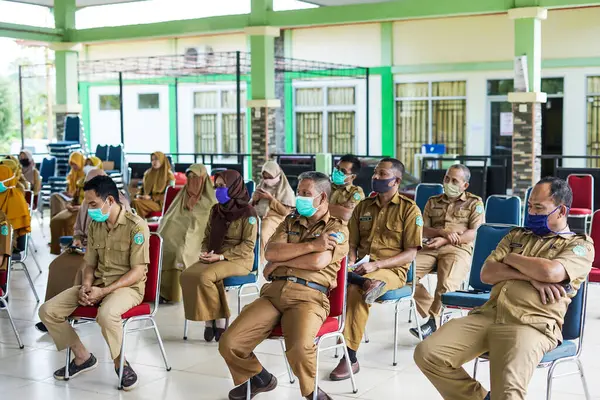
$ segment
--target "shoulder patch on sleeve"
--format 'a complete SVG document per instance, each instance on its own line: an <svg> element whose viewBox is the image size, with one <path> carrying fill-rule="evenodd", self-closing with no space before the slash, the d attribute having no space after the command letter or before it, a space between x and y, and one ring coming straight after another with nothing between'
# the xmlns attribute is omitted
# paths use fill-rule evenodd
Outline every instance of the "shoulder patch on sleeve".
<svg viewBox="0 0 600 400"><path fill-rule="evenodd" d="M353 199L357 201L361 200L361 196L359 192L355 192L353 195Z"/></svg>
<svg viewBox="0 0 600 400"><path fill-rule="evenodd" d="M257 221L256 217L252 216L250 218L249 216L248 222L250 225L254 225L258 222Z"/></svg>
<svg viewBox="0 0 600 400"><path fill-rule="evenodd" d="M424 223L423 219L421 215L417 216L416 221L416 225L420 227L421 227L425 224Z"/></svg>
<svg viewBox="0 0 600 400"><path fill-rule="evenodd" d="M2 225L2 227L0 229L0 234L3 236L8 236L9 232L8 226L6 225Z"/></svg>
<svg viewBox="0 0 600 400"><path fill-rule="evenodd" d="M479 214L482 214L484 211L484 207L482 203L478 203L475 208L475 212Z"/></svg>
<svg viewBox="0 0 600 400"><path fill-rule="evenodd" d="M143 233L140 232L135 234L133 239L134 243L138 245L142 245L144 243L145 239Z"/></svg>
<svg viewBox="0 0 600 400"><path fill-rule="evenodd" d="M579 257L585 257L588 251L586 247L583 245L577 245L572 249L573 253Z"/></svg>

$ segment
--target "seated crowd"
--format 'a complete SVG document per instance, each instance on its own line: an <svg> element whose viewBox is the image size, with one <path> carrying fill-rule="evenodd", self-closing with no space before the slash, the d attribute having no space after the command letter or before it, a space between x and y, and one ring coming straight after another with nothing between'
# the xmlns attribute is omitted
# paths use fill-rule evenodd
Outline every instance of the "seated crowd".
<svg viewBox="0 0 600 400"><path fill-rule="evenodd" d="M276 389L278 379L264 368L253 350L281 325L289 367L299 379L301 395L308 399L332 399L315 384L317 360L315 338L331 310L328 295L337 285L337 274L346 256L348 265L346 322L343 333L344 356L328 377L335 382L348 379L360 371L358 351L364 336L371 305L388 292L405 287L414 261L416 289L414 302L424 324L409 333L422 340L414 352L415 363L445 399L524 399L534 370L544 354L562 342L561 330L567 308L589 273L594 256L594 244L588 236L571 232L567 218L573 194L565 180L545 177L534 186L528 202L524 227L514 227L485 261L480 280L492 286L489 302L439 327L443 294L458 290L469 274L477 231L486 216L482 199L468 192L471 171L465 165L452 165L445 174L442 194L429 198L422 214L415 202L399 192L405 170L401 161L384 157L374 169L370 196L354 183L361 169L361 160L349 154L340 159L330 176L315 171L299 175L295 194L279 164L269 160L263 167L257 189L250 197L242 175L231 169L209 176L205 166L193 163L186 172L187 181L162 216L157 231L163 238L163 264L160 289L161 304L183 302L186 321L204 321L204 340L219 342L218 349L231 373L235 386L229 393L229 400L243 400ZM73 378L98 366L98 359L85 348L68 318L79 306L99 306L96 319L109 348L117 376L123 370L121 385L125 391L135 388L138 377L125 358L121 366L122 314L142 302L150 257L148 216L163 209L167 188L175 184L169 159L161 152L151 154L151 167L144 175L140 191L130 203L103 170L101 160L72 152L66 192L51 196L51 252L58 255L50 265L45 302L40 308L38 328L52 336L58 350L72 348L73 361L54 372L55 379ZM17 158L0 159L0 285L6 282L7 256L24 250L23 238L31 231L31 220L24 190L40 191L40 179L30 153L23 151ZM252 273L258 245L262 275L267 281L258 298L245 307L230 325L231 314L224 279ZM464 364L486 353L491 363L491 391L486 390L463 369ZM418 281L436 271L437 284L431 293ZM72 243L61 251L60 237L73 236Z"/></svg>

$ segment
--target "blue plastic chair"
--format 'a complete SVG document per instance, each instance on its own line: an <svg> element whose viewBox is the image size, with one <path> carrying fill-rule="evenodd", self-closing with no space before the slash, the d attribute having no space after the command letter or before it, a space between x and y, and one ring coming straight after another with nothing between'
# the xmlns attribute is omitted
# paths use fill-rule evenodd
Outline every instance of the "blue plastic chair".
<svg viewBox="0 0 600 400"><path fill-rule="evenodd" d="M50 156L51 157L46 157L42 160L40 168L40 175L43 184L48 182L50 177L56 176L56 157Z"/></svg>
<svg viewBox="0 0 600 400"><path fill-rule="evenodd" d="M246 188L250 197L251 198L254 192L255 188L255 182L251 180L245 182Z"/></svg>
<svg viewBox="0 0 600 400"><path fill-rule="evenodd" d="M400 288L386 292L375 301L380 304L395 303L394 320L394 341L393 364L395 367L397 363L398 331L399 311L400 305L407 302L409 303L409 314L414 313L415 320L417 329L419 333L419 339L422 340L422 335L421 328L418 322L416 304L414 297L415 292L418 282L415 272L416 264L414 260L410 265L407 275L407 281L406 285ZM365 331L365 341L368 342L368 338Z"/></svg>
<svg viewBox="0 0 600 400"><path fill-rule="evenodd" d="M421 183L417 185L415 192L415 201L423 214L426 204L430 197L442 194L444 192L443 185L435 183Z"/></svg>
<svg viewBox="0 0 600 400"><path fill-rule="evenodd" d="M502 239L516 226L512 225L486 224L479 226L476 237L468 284L470 288L481 293L468 293L457 291L444 293L441 297L442 307L440 318L440 325L443 325L445 312L447 308L462 310L469 310L482 305L489 299L490 293L492 286L483 283L480 278L480 274L486 259L497 246Z"/></svg>
<svg viewBox="0 0 600 400"><path fill-rule="evenodd" d="M525 200L523 205L523 209L522 226L525 226L525 220L527 213L528 207L528 203L533 187L528 187L525 194Z"/></svg>
<svg viewBox="0 0 600 400"><path fill-rule="evenodd" d="M496 195L492 195L487 198L486 205L485 219L486 223L499 224L521 225L522 221L521 213L522 209L521 200L518 196Z"/></svg>
<svg viewBox="0 0 600 400"><path fill-rule="evenodd" d="M587 400L591 399L582 364L580 359L580 355L582 350L583 337L587 304L587 291L588 281L586 279L569 305L565 315L562 330L563 342L559 344L556 348L546 353L538 365L538 368L548 368L547 381L546 399L550 400L555 369L558 364L566 362L576 362L578 370L574 372L567 373L556 376L556 378L577 374L581 377L585 395ZM488 360L488 354L487 353L475 359L473 378L476 379L477 368L479 360Z"/></svg>
<svg viewBox="0 0 600 400"><path fill-rule="evenodd" d="M256 296L260 296L260 288L258 284L261 271L260 264L260 242L261 226L260 219L257 218L258 222L257 235L254 251L254 259L252 271L249 274L241 276L234 276L226 278L222 281L226 291L233 290L237 290L237 296L238 316L241 311L241 300L243 297ZM184 334L183 339L187 341L188 333L188 320L185 318L184 327ZM247 293L243 293L245 288L253 288L254 291Z"/></svg>

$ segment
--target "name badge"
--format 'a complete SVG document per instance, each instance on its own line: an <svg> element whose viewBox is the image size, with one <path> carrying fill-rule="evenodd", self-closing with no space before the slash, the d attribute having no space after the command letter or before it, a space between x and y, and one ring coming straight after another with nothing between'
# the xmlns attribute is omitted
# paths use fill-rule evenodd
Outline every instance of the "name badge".
<svg viewBox="0 0 600 400"><path fill-rule="evenodd" d="M287 235L292 235L299 236L300 234L299 232L291 231L286 232L289 234Z"/></svg>
<svg viewBox="0 0 600 400"><path fill-rule="evenodd" d="M361 222L370 221L372 220L372 217L370 216L363 216L359 218L360 223Z"/></svg>
<svg viewBox="0 0 600 400"><path fill-rule="evenodd" d="M510 248L522 248L523 246L523 244L519 243L510 243Z"/></svg>

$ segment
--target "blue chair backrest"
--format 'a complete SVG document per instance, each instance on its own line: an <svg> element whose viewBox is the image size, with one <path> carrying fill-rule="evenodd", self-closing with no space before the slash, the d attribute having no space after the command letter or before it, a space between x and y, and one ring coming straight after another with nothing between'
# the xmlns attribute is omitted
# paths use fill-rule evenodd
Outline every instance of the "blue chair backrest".
<svg viewBox="0 0 600 400"><path fill-rule="evenodd" d="M79 142L80 140L81 127L80 118L77 116L72 116L70 115L65 118L65 129L64 140L66 141Z"/></svg>
<svg viewBox="0 0 600 400"><path fill-rule="evenodd" d="M486 204L485 222L493 224L502 224L521 225L522 220L521 215L521 199L516 196L509 196L493 195L488 197Z"/></svg>
<svg viewBox="0 0 600 400"><path fill-rule="evenodd" d="M477 232L471 267L469 281L469 285L475 289L490 291L492 286L483 283L480 278L480 272L488 256L495 250L499 243L515 226L495 225L490 225L486 223L480 226Z"/></svg>
<svg viewBox="0 0 600 400"><path fill-rule="evenodd" d="M442 194L443 192L443 185L437 184L422 183L418 184L415 193L415 201L423 214L426 204L430 197Z"/></svg>
<svg viewBox="0 0 600 400"><path fill-rule="evenodd" d="M123 159L123 150L122 145L119 145L115 146L111 145L108 149L108 156L107 160L110 161L114 162L114 170L116 170L121 171L122 167Z"/></svg>
<svg viewBox="0 0 600 400"><path fill-rule="evenodd" d="M95 156L99 158L99 159L103 161L107 161L109 160L108 155L109 157L108 149L108 145L97 145L95 153Z"/></svg>
<svg viewBox="0 0 600 400"><path fill-rule="evenodd" d="M445 154L446 152L446 145L444 144L423 144L421 147L421 153L426 154Z"/></svg>
<svg viewBox="0 0 600 400"><path fill-rule="evenodd" d="M254 261L252 271L253 273L258 271L260 262L259 251L260 253L260 242L261 244L260 237L260 231L261 230L259 230L255 244L254 251ZM260 225L259 228L260 229Z"/></svg>
<svg viewBox="0 0 600 400"><path fill-rule="evenodd" d="M523 207L523 218L522 216L523 226L524 226L525 219L527 214L528 207L528 203L533 187L529 187L526 191L525 196Z"/></svg>
<svg viewBox="0 0 600 400"><path fill-rule="evenodd" d="M407 277L406 282L408 283L412 283L414 276L413 277L414 273L415 262L413 260L410 265L407 273Z"/></svg>
<svg viewBox="0 0 600 400"><path fill-rule="evenodd" d="M43 183L47 183L50 177L54 177L56 174L56 157L50 156L52 157L47 157L43 159L40 168L40 174Z"/></svg>
<svg viewBox="0 0 600 400"><path fill-rule="evenodd" d="M255 185L254 181L250 180L245 182L246 188L250 197L252 197L253 193L255 189Z"/></svg>
<svg viewBox="0 0 600 400"><path fill-rule="evenodd" d="M564 322L562 330L563 340L574 340L579 338L583 330L583 326L585 315L581 315L585 312L587 300L587 287L588 285L587 280L582 283L576 295L572 300L568 308L564 318Z"/></svg>

